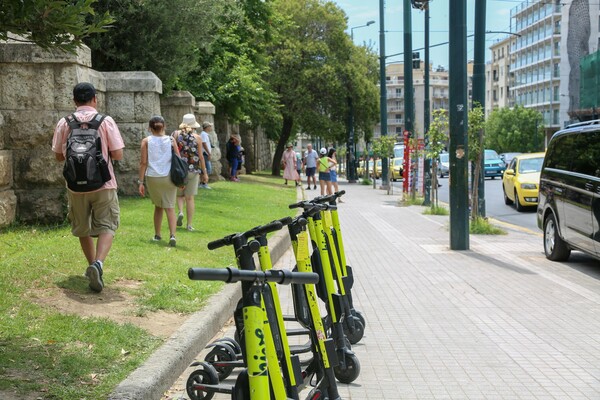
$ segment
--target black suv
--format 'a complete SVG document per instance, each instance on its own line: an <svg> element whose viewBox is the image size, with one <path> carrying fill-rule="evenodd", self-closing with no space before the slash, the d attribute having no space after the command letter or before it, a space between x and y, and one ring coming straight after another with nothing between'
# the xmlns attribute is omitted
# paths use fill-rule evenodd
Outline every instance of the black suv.
<svg viewBox="0 0 600 400"><path fill-rule="evenodd" d="M548 146L540 177L539 200L537 211L537 223L544 235L544 250L547 258L556 261L565 261L570 257L571 249L580 250L600 260L600 119L571 125L554 134Z"/></svg>

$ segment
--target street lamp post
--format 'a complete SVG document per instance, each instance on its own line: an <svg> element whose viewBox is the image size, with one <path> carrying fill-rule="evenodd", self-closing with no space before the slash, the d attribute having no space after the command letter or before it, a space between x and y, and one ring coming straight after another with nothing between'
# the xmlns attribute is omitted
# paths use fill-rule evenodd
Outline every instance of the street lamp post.
<svg viewBox="0 0 600 400"><path fill-rule="evenodd" d="M354 129L354 116L353 101L352 97L348 97L348 102L349 111L347 131L348 129L348 136L346 160L346 166L348 183L357 183L356 162L356 149ZM352 42L354 43L353 31L358 28L367 27L375 23L372 19L365 24L353 27L350 28Z"/></svg>

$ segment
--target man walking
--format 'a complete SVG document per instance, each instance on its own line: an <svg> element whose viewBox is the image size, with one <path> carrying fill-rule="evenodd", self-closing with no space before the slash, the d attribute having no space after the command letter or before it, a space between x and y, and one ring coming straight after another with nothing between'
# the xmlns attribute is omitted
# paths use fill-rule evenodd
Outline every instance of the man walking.
<svg viewBox="0 0 600 400"><path fill-rule="evenodd" d="M209 132L212 132L213 126L211 122L205 121L201 124L203 129L200 135L202 139L203 145L203 155L205 161L206 171L209 176L212 172L211 156L212 148L210 140ZM207 182L201 182L199 187L205 189L211 189Z"/></svg>
<svg viewBox="0 0 600 400"><path fill-rule="evenodd" d="M119 130L114 120L109 116L101 116L96 112L97 103L96 90L91 83L83 82L76 85L73 90L73 99L77 108L71 116L61 118L55 129L52 144L52 150L57 161L64 162L72 149L67 150L67 143L74 127L78 124L88 130L94 121L100 121L97 131L101 144L101 151L106 170L103 175L100 188L88 191L75 191L70 188L71 183L65 174L68 186L67 190L68 204L68 217L70 221L73 235L79 238L80 245L88 264L86 271L90 288L96 292L101 292L104 286L103 277L103 270L104 262L111 248L116 229L118 228L120 211L117 194L117 184L111 160L122 160L124 143ZM97 238L96 244L93 238Z"/></svg>
<svg viewBox="0 0 600 400"><path fill-rule="evenodd" d="M312 144L308 144L307 149L304 155L304 160L305 172L307 179L307 189L309 190L311 189L310 184L312 177L313 185L313 189L317 190L316 189L316 177L315 177L317 162L319 158L317 151L312 149Z"/></svg>

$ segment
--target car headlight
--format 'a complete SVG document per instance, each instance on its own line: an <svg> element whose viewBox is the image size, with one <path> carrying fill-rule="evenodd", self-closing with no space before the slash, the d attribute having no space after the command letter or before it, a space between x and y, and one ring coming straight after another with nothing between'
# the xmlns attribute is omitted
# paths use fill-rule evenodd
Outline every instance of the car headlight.
<svg viewBox="0 0 600 400"><path fill-rule="evenodd" d="M519 186L523 189L536 189L537 187L537 185L536 184L528 183L523 183Z"/></svg>

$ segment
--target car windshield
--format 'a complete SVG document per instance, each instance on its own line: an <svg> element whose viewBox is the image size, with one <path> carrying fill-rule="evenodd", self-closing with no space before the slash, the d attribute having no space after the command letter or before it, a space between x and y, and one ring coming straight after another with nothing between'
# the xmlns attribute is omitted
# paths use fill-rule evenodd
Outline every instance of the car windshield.
<svg viewBox="0 0 600 400"><path fill-rule="evenodd" d="M404 156L404 145L398 145L394 146L394 158L400 158Z"/></svg>
<svg viewBox="0 0 600 400"><path fill-rule="evenodd" d="M494 160L499 159L498 153L494 150L485 150L485 160Z"/></svg>
<svg viewBox="0 0 600 400"><path fill-rule="evenodd" d="M540 172L543 163L544 157L534 158L524 159L520 160L518 170L519 173L529 173Z"/></svg>
<svg viewBox="0 0 600 400"><path fill-rule="evenodd" d="M443 153L439 155L439 158L440 162L448 162L449 160L449 153Z"/></svg>
<svg viewBox="0 0 600 400"><path fill-rule="evenodd" d="M395 159L394 161L394 165L398 166L401 165L402 165L403 161L403 159Z"/></svg>

